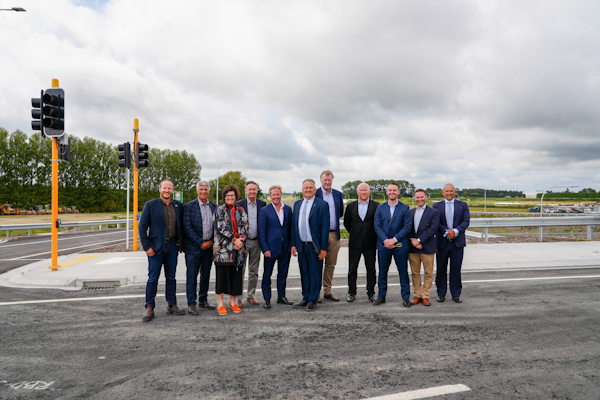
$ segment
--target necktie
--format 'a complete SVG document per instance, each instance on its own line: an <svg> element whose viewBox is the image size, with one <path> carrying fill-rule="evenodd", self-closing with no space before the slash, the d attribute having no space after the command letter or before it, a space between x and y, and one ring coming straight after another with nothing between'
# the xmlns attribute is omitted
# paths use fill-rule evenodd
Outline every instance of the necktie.
<svg viewBox="0 0 600 400"><path fill-rule="evenodd" d="M309 205L308 201L305 201L304 208L302 214L300 225L300 227L302 235L301 235L303 239L307 239L309 235L308 232L307 221L307 211L309 207Z"/></svg>
<svg viewBox="0 0 600 400"><path fill-rule="evenodd" d="M451 201L446 204L446 214L447 226L449 229L453 229L453 209Z"/></svg>

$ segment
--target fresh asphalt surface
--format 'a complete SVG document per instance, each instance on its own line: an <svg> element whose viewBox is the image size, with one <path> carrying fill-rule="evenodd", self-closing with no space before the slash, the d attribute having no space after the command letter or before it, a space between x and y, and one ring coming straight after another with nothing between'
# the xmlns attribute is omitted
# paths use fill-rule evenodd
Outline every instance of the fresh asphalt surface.
<svg viewBox="0 0 600 400"><path fill-rule="evenodd" d="M245 399L364 399L447 385L465 384L470 391L434 397L448 399L600 399L600 267L473 272L463 272L463 303L433 301L431 308L420 304L407 309L400 305L399 286L390 286L387 303L374 308L364 294L364 275L356 303L345 302L346 278L338 275L334 280L334 294L342 298L339 304L325 300L314 313L276 304L269 311L259 306L245 306L241 314L219 317L215 311L201 311L200 316L165 315L164 285L160 284L155 319L149 323L142 323L144 285L104 290L64 291L53 289L0 288L0 398L20 399L41 398L146 399L160 398ZM288 280L288 299L300 300L299 278ZM184 283L178 283L178 302L185 309ZM216 302L212 284L208 301ZM390 282L398 284L397 274L390 274Z"/></svg>
<svg viewBox="0 0 600 400"><path fill-rule="evenodd" d="M29 264L36 260L47 259L51 258L51 235L37 235L39 236L12 238L7 241L0 242L0 274L21 266ZM126 232L124 228L115 229L96 231L86 231L74 233L59 234L58 256L66 255L125 243L126 237ZM132 231L130 231L130 242L132 239Z"/></svg>

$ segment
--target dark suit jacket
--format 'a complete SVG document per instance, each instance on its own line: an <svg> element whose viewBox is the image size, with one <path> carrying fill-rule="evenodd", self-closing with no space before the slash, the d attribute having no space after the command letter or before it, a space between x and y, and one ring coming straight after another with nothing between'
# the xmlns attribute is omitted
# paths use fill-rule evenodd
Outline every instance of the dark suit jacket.
<svg viewBox="0 0 600 400"><path fill-rule="evenodd" d="M377 249L382 250L386 249L382 242L393 237L408 251L408 247L409 243L408 236L412 227L412 221L410 209L407 205L399 201L396 206L393 217L390 217L390 209L388 201L379 205L376 211L374 225L378 237L377 244Z"/></svg>
<svg viewBox="0 0 600 400"><path fill-rule="evenodd" d="M419 238L423 247L421 250L411 245L409 251L409 252L414 253L433 254L437 253L437 243L434 239L437 232L440 219L440 215L438 210L429 206L425 207L425 208L416 233L413 225L413 227L410 232L409 238ZM414 226L414 218L417 208L411 209L411 216Z"/></svg>
<svg viewBox="0 0 600 400"><path fill-rule="evenodd" d="M335 206L336 227L337 231L338 241L341 237L339 219L342 217L344 213L343 196L341 192L332 188L332 192L334 200ZM324 189L320 188L316 192L315 197L323 200L323 195Z"/></svg>
<svg viewBox="0 0 600 400"><path fill-rule="evenodd" d="M204 250L200 249L204 242L202 238L203 234L203 222L198 198L184 204L183 227L184 239L182 244L184 252L189 255L200 255ZM208 201L208 203L213 215L217 206L214 202ZM210 228L212 234L214 232L214 218ZM213 238L211 233L211 242ZM210 249L212 252L212 247Z"/></svg>
<svg viewBox="0 0 600 400"><path fill-rule="evenodd" d="M244 198L237 201L236 204L242 207L246 213L247 215L248 213L248 208L247 204L248 204L248 198ZM257 220L259 215L260 216L261 209L267 205L268 204L264 201L257 198L256 200L257 208Z"/></svg>
<svg viewBox="0 0 600 400"><path fill-rule="evenodd" d="M313 242L314 249L304 249L304 245L300 238L299 229L299 219L301 207L303 199L296 201L294 205L292 228L292 246L295 246L298 252L309 251L315 251L318 253L322 250L327 250L329 238L329 226L330 220L329 207L326 201L319 199L315 197L313 204L309 214L309 227Z"/></svg>
<svg viewBox="0 0 600 400"><path fill-rule="evenodd" d="M352 202L347 205L344 217L344 227L349 233L349 248L361 249L365 248L370 249L376 249L377 235L374 226L374 220L376 211L379 203L369 199L367 213L364 221L359 217L358 208L359 201Z"/></svg>
<svg viewBox="0 0 600 400"><path fill-rule="evenodd" d="M258 236L261 249L263 253L270 251L273 258L277 257L280 253L289 253L291 249L291 234L292 220L293 216L291 207L282 203L284 218L283 225L281 225L274 206L270 205L263 208L258 220Z"/></svg>
<svg viewBox="0 0 600 400"><path fill-rule="evenodd" d="M453 221L454 229L458 230L459 234L455 240L456 247L466 247L466 241L465 232L470 223L470 215L467 203L454 199L454 212ZM438 227L437 244L438 248L444 248L448 240L443 237L444 234L448 228L446 219L445 204L445 200L432 205L440 212L440 222Z"/></svg>
<svg viewBox="0 0 600 400"><path fill-rule="evenodd" d="M156 254L161 253L164 249L166 242L166 223L161 199L157 198L146 202L143 209L139 224L139 235L144 251L152 248ZM183 203L172 199L176 213L178 238L181 241L183 237L182 229L183 225Z"/></svg>

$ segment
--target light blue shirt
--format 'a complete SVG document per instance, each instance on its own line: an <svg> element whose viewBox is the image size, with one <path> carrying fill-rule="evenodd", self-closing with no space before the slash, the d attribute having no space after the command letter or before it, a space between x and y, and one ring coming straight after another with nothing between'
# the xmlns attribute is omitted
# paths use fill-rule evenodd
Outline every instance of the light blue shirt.
<svg viewBox="0 0 600 400"><path fill-rule="evenodd" d="M299 227L300 238L302 242L312 242L312 237L310 231L309 221L310 211L314 202L314 197L309 200L305 199L303 201L300 208L299 221ZM305 222L306 230L305 232L302 228ZM304 213L306 207L306 216ZM304 215L304 222L302 220Z"/></svg>
<svg viewBox="0 0 600 400"><path fill-rule="evenodd" d="M364 204L359 201L358 206L358 212L359 216L363 222L365 220L368 209L369 202L368 199L366 203L364 203Z"/></svg>
<svg viewBox="0 0 600 400"><path fill-rule="evenodd" d="M447 211L449 206L451 213L451 217L453 222L454 212L454 201L455 199L450 200L452 201L448 201L449 200L445 199L445 206ZM456 236L460 235L458 229L454 228L453 227L453 232L454 230ZM446 211L446 219L448 222L448 216ZM446 237L448 233L444 233L444 237ZM451 224L454 225L454 222Z"/></svg>
<svg viewBox="0 0 600 400"><path fill-rule="evenodd" d="M389 201L388 199L388 204L390 208L390 216L392 219L395 211L396 206L400 203L398 202L396 202L396 205L392 206Z"/></svg>
<svg viewBox="0 0 600 400"><path fill-rule="evenodd" d="M414 229L415 233L418 232L418 228L426 207L428 206L424 205L420 210L417 206L417 208L415 212L414 221Z"/></svg>
<svg viewBox="0 0 600 400"><path fill-rule="evenodd" d="M330 230L337 230L336 218L336 214L335 210L336 210L334 198L333 194L333 190L332 189L329 195L325 191L322 187L321 189L323 196L323 200L327 201L328 205L329 205L330 221Z"/></svg>

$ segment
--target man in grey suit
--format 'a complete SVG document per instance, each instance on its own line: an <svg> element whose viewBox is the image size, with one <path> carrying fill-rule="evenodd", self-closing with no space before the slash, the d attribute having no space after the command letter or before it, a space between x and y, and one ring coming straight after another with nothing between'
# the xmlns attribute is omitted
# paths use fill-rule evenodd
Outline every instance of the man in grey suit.
<svg viewBox="0 0 600 400"><path fill-rule="evenodd" d="M205 309L216 310L215 306L209 304L207 298L213 254L213 216L216 208L216 204L208 200L210 189L209 183L205 181L198 181L197 186L198 198L189 202L184 205L183 226L184 239L183 246L187 268L186 279L186 295L188 303L188 314L199 315L196 306L196 295L198 276L200 274L198 297L198 306Z"/></svg>

